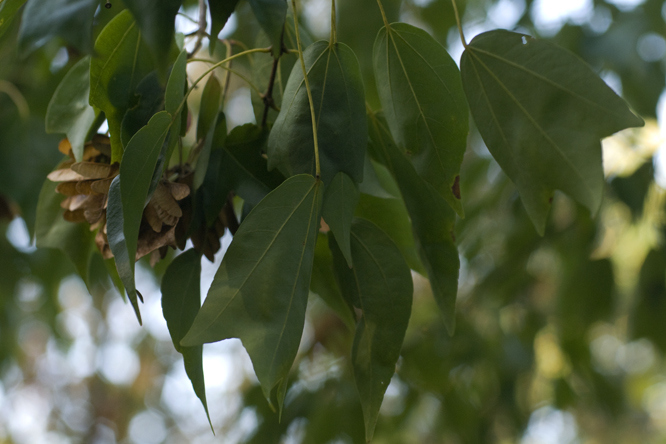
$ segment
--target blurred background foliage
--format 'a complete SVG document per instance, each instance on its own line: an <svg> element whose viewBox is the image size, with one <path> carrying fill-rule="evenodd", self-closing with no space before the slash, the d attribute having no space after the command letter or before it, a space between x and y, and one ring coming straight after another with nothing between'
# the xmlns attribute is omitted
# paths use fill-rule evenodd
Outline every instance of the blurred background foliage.
<svg viewBox="0 0 666 444"><path fill-rule="evenodd" d="M398 368L384 400L374 443L663 443L666 439L666 254L664 235L666 164L663 147L666 67L666 4L661 0L459 0L468 41L479 32L500 27L548 38L581 56L647 120L644 128L626 131L604 141L604 166L608 181L605 203L596 219L564 195L557 194L545 237L537 236L515 189L488 152L477 132L472 131L460 178L466 219L458 221L456 232L462 262L456 334L448 337L426 279L415 273L414 307ZM0 443L137 443L363 443L363 420L348 360L353 332L313 293L299 358L294 366L282 421L266 404L241 344L235 339L205 346L204 361L213 434L173 347L161 313L159 284L166 260L153 269L145 262L139 263L137 283L145 297L143 328L109 281L98 280L87 289L61 251L36 249L31 242L38 196L46 175L59 162L58 136L44 133L44 118L48 102L61 78L83 56L57 39L26 55L17 52L17 19L0 38L0 244ZM338 38L354 49L362 66L369 105L379 107L371 67L372 44L382 21L374 1L338 0ZM461 50L450 0L384 0L388 17L425 28L459 60ZM232 76L225 107L230 127L256 119L251 103L259 104L244 82ZM266 43L246 1L241 2L222 35L252 46ZM326 0L302 0L303 24L314 39L328 35L330 3ZM176 25L184 34L196 28L184 15L197 19L196 1L186 1ZM95 34L123 5L116 0L109 14L96 13ZM221 254L213 265L204 259L202 289L208 288ZM233 68L253 77L253 59L238 62ZM191 105L201 99L195 92Z"/></svg>

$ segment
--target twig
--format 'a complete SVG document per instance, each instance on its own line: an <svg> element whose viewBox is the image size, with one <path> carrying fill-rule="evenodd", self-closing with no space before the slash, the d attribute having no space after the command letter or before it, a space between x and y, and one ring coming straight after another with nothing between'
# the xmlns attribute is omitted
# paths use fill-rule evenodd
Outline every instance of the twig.
<svg viewBox="0 0 666 444"><path fill-rule="evenodd" d="M261 123L261 128L265 128L267 123L268 114L269 108L277 110L273 96L273 93L276 76L279 66L279 61L282 55L285 51L284 42L284 35L285 31L283 26L280 41L280 50L277 56L273 58L273 62L266 93L261 95L264 105L263 115Z"/></svg>
<svg viewBox="0 0 666 444"><path fill-rule="evenodd" d="M205 0L199 0L199 14L197 34L197 39L194 47L192 51L188 53L188 57L192 57L201 48L203 39L206 34L207 21L206 20L207 9Z"/></svg>

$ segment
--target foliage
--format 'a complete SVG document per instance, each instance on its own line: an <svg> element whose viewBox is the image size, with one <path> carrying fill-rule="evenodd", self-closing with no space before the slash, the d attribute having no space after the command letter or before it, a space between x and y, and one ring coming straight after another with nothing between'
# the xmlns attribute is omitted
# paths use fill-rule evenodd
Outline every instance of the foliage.
<svg viewBox="0 0 666 444"><path fill-rule="evenodd" d="M401 6L421 15L411 24L394 21L402 2L332 2L329 39L315 40L300 13L300 3L293 0L184 1L0 1L1 49L25 58L26 80L6 66L0 72L19 84L34 116L20 123L23 96L10 85L2 89L17 107L0 102L4 168L15 170L0 180L1 202L9 219L20 211L41 250L24 253L2 244L3 261L12 272L0 278L0 360L9 364L17 353L14 292L32 275L52 294L63 277L76 271L99 306L109 293L126 295L142 324L143 284L136 269L149 262L161 282L161 306L174 350L182 355L185 371L213 429L217 423L204 380L204 344L238 337L249 355L258 383L245 388L243 402L261 421L245 442L274 442L301 426L304 442L503 442L521 437L535 404L526 394L561 409L586 409L609 423L634 408L622 392L617 373L603 371L586 338L623 321L629 338L646 338L663 352L664 251L654 239L637 247L639 259L626 266L614 257L602 232L612 205L629 207L633 224L656 221L653 170L642 168L606 183L600 140L624 129L642 127L645 121L597 75L605 41L628 17L615 7L616 25L587 41L567 25L553 41L528 35L529 19L525 13L519 31L487 30L466 42L458 13L474 14L475 1ZM651 86L613 55L608 64L619 72L628 100L649 119L657 104L643 89ZM256 122L230 126L232 94L241 85L251 89ZM226 231L233 237L201 306L202 256L214 261ZM323 355L325 370L315 388L308 388L303 368ZM185 36L176 27L179 10L200 12L195 31ZM464 47L459 67L442 42L451 30ZM67 53L66 67L54 74L39 69L55 62L58 51ZM232 14L240 25L233 38L217 38ZM391 388L401 391L401 407L391 414ZM44 316L54 324L59 308L46 304ZM369 24L351 32L351 23L367 13ZM37 153L33 164L26 163L28 149ZM19 156L12 138L27 146ZM444 17L447 29L431 25ZM206 9L213 24L207 34ZM70 259L70 268L53 248Z"/></svg>

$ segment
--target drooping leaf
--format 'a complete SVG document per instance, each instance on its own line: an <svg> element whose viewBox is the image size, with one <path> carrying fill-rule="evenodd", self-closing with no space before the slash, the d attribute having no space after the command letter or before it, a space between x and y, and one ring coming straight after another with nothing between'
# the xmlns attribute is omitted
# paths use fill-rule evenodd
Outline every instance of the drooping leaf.
<svg viewBox="0 0 666 444"><path fill-rule="evenodd" d="M80 276L87 282L89 264L94 243L94 235L85 223L74 223L67 221L63 218L63 210L59 204L65 197L55 191L57 183L46 180L40 191L35 225L36 247L41 248L53 248L61 250L72 262Z"/></svg>
<svg viewBox="0 0 666 444"><path fill-rule="evenodd" d="M344 295L362 312L361 320L357 325L352 352L352 362L356 384L361 401L365 421L366 439L368 443L372 438L384 395L394 373L411 313L413 285L410 271L400 251L387 235L375 225L363 219L356 219L352 225L351 246L354 263L354 268L347 267L346 261L335 243L331 241L336 275Z"/></svg>
<svg viewBox="0 0 666 444"><path fill-rule="evenodd" d="M287 13L287 4L286 0L249 0L253 12L259 23L268 36L273 47L273 54L278 55L281 50L280 45L281 37Z"/></svg>
<svg viewBox="0 0 666 444"><path fill-rule="evenodd" d="M208 134L210 128L215 124L220 108L220 103L222 95L222 88L216 76L213 73L207 81L202 94L197 125L197 140L200 140Z"/></svg>
<svg viewBox="0 0 666 444"><path fill-rule="evenodd" d="M342 43L330 44L324 41L319 41L306 48L304 55L316 115L322 180L328 185L339 171L345 172L357 183L362 183L365 151L367 143L367 123L365 117L365 96L357 60L352 50ZM302 173L315 174L315 159L310 106L305 86L301 65L297 63L292 70L284 94L281 110L269 136L268 147L268 164L270 169L277 167L287 176Z"/></svg>
<svg viewBox="0 0 666 444"><path fill-rule="evenodd" d="M397 198L387 199L361 194L358 204L355 211L355 216L371 221L382 229L392 240L398 247L402 253L410 268L422 274L427 273L419 257L418 251L415 244L410 221L405 204L402 200Z"/></svg>
<svg viewBox="0 0 666 444"><path fill-rule="evenodd" d="M182 3L182 0L125 0L124 3L134 16L140 29L142 38L144 39L151 51L151 56L155 59L156 65L165 71L168 64L168 54L174 42L174 33L175 17Z"/></svg>
<svg viewBox="0 0 666 444"><path fill-rule="evenodd" d="M186 67L187 65L187 51L181 51L176 60L171 71L167 84L165 96L165 108L168 113L175 117L176 113L178 112L184 98L187 79Z"/></svg>
<svg viewBox="0 0 666 444"><path fill-rule="evenodd" d="M157 113L165 109L165 90L164 85L161 85L156 71L152 71L140 81L135 89L131 107L126 112L122 120L121 127L121 137L122 145L126 147L129 142L134 135L149 122L150 118Z"/></svg>
<svg viewBox="0 0 666 444"><path fill-rule="evenodd" d="M137 132L128 144L120 168L120 188L122 205L123 227L123 232L128 255L129 265L133 272L141 219L158 159L163 147L171 122L171 117L167 112L163 111L152 117L147 126Z"/></svg>
<svg viewBox="0 0 666 444"><path fill-rule="evenodd" d="M226 169L223 164L227 156L223 149L227 134L226 118L224 113L219 113L217 118L215 134L213 140L211 152L208 164L208 168L200 192L202 193L203 209L205 215L206 225L211 226L214 222L227 201L228 196L231 189L231 183L226 173Z"/></svg>
<svg viewBox="0 0 666 444"><path fill-rule="evenodd" d="M322 200L322 183L311 176L299 175L287 180L256 206L240 226L217 272L207 297L191 329L181 343L184 347L231 338L240 338L251 358L265 396L268 400L271 390L286 377L296 356L302 333Z"/></svg>
<svg viewBox="0 0 666 444"><path fill-rule="evenodd" d="M141 42L139 30L131 14L127 11L123 11L110 21L100 34L95 44L96 56L92 58L90 69L90 104L102 110L107 117L112 147L112 162L120 161L123 153L123 147L120 136L122 120L126 111L130 106L134 91L141 80L152 70L148 50Z"/></svg>
<svg viewBox="0 0 666 444"><path fill-rule="evenodd" d="M394 143L384 120L381 116L370 115L370 133L374 151L385 163L395 177L411 220L414 236L420 257L428 275L434 297L443 315L444 322L449 334L453 334L455 327L455 310L460 262L458 253L454 240L454 231L455 215L442 197L424 180L419 175L414 167Z"/></svg>
<svg viewBox="0 0 666 444"><path fill-rule="evenodd" d="M333 179L332 183L326 188L322 216L330 228L334 235L337 243L343 253L349 267L353 266L350 245L350 231L355 209L360 197L360 193L358 187L349 176L340 171Z"/></svg>
<svg viewBox="0 0 666 444"><path fill-rule="evenodd" d="M86 53L92 53L93 47L93 24L94 14L99 4L99 0L28 0L23 12L21 26L19 32L19 46L22 51L29 52L43 45L55 36L60 37L80 50Z"/></svg>
<svg viewBox="0 0 666 444"><path fill-rule="evenodd" d="M359 184L359 188L360 192L371 196L388 199L391 198L396 198L400 197L399 192L395 195L394 195L385 189L379 176L375 168L386 168L381 165L374 163L368 154L366 156L364 167L364 178L363 182ZM372 129L370 128L370 134L372 134Z"/></svg>
<svg viewBox="0 0 666 444"><path fill-rule="evenodd" d="M215 133L217 127L211 126L205 138L196 162L193 181L193 187L196 191L203 184L208 171L209 162Z"/></svg>
<svg viewBox="0 0 666 444"><path fill-rule="evenodd" d="M340 318L351 331L355 330L356 322L355 313L352 304L343 297L335 277L333 267L333 258L329 246L328 235L319 232L316 245L312 275L310 285L311 291L319 295L329 307L337 313Z"/></svg>
<svg viewBox="0 0 666 444"><path fill-rule="evenodd" d="M82 161L84 143L91 126L95 120L95 112L88 102L90 87L89 75L90 61L89 57L84 57L71 68L59 85L49 103L46 116L46 132L51 133L65 133L72 147L72 151L77 161Z"/></svg>
<svg viewBox="0 0 666 444"><path fill-rule="evenodd" d="M183 356L186 372L197 396L201 401L210 422L210 418L206 401L205 384L202 359L203 345L188 347L181 347L180 342L190 328L200 308L200 293L201 257L193 248L176 257L171 263L167 269L162 280L161 288L162 298L162 309L174 346Z"/></svg>
<svg viewBox="0 0 666 444"><path fill-rule="evenodd" d="M142 321L138 302L138 295L135 284L134 265L134 256L129 256L124 229L123 206L121 196L120 176L116 176L111 184L108 195L108 201L106 213L107 225L107 237L110 248L114 256L115 266L140 325Z"/></svg>
<svg viewBox="0 0 666 444"><path fill-rule="evenodd" d="M468 46L461 59L463 84L475 122L488 148L502 168L517 186L524 204L538 232L543 235L554 189L563 191L585 206L594 214L599 208L603 194L604 180L602 168L600 139L625 128L643 125L643 121L632 113L625 102L619 97L582 61L566 50L552 43L512 32L497 30L478 35Z"/></svg>
<svg viewBox="0 0 666 444"><path fill-rule="evenodd" d="M458 214L464 215L459 196L452 190L459 172L466 146L469 113L463 90L457 65L443 47L425 31L405 23L395 23L381 29L374 44L373 61L379 96L392 134L398 146L414 166L419 175L441 195Z"/></svg>
<svg viewBox="0 0 666 444"><path fill-rule="evenodd" d="M239 0L208 0L209 7L211 18L211 39L209 43L210 47L211 54L214 50L219 34L224 27L229 18L234 11Z"/></svg>
<svg viewBox="0 0 666 444"><path fill-rule="evenodd" d="M26 0L5 0L2 2L0 2L0 38L10 26L14 19L16 14Z"/></svg>

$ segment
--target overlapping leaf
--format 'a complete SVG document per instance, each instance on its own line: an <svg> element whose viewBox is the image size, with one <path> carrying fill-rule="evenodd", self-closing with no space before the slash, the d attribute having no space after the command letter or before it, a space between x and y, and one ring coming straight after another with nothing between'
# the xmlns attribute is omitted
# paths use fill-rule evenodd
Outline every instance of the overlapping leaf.
<svg viewBox="0 0 666 444"><path fill-rule="evenodd" d="M28 0L23 12L23 18L19 32L19 45L22 51L30 51L43 45L55 36L61 37L85 53L91 53L93 48L93 24L94 14L99 4L99 0ZM12 6L16 7L16 2Z"/></svg>
<svg viewBox="0 0 666 444"><path fill-rule="evenodd" d="M275 386L285 379L295 358L302 334L322 201L322 182L307 175L298 175L287 180L256 206L240 226L217 272L207 297L189 332L181 342L184 347L231 338L240 338L249 354L266 399Z"/></svg>
<svg viewBox="0 0 666 444"><path fill-rule="evenodd" d="M220 103L222 96L222 88L219 81L214 74L209 77L204 88L201 99L199 114L197 125L197 139L199 140L205 137L209 130L216 122L220 107Z"/></svg>
<svg viewBox="0 0 666 444"><path fill-rule="evenodd" d="M394 373L411 312L413 285L410 271L400 251L386 234L375 225L362 219L356 219L352 225L351 244L354 266L350 270L339 248L332 243L335 272L344 295L356 307L362 311L362 317L357 326L352 352L352 362L356 384L360 397L364 415L367 441L372 439L380 407L386 390Z"/></svg>
<svg viewBox="0 0 666 444"><path fill-rule="evenodd" d="M209 41L211 54L214 49L217 42L217 38L229 18L234 11L239 0L208 0L209 7L211 18L211 35L212 39Z"/></svg>
<svg viewBox="0 0 666 444"><path fill-rule="evenodd" d="M335 236L336 242L343 253L349 267L353 266L350 245L350 237L352 221L356 207L360 197L360 193L358 187L349 176L340 171L333 179L332 183L327 187L324 198L324 206L321 214Z"/></svg>
<svg viewBox="0 0 666 444"><path fill-rule="evenodd" d="M420 256L429 277L434 297L443 315L444 322L451 335L455 327L455 306L457 293L459 268L460 264L458 252L454 242L454 229L455 215L440 195L426 182L418 174L414 167L400 151L393 141L383 117L370 114L370 132L374 150L385 163L394 175L399 187L412 223L413 231Z"/></svg>
<svg viewBox="0 0 666 444"><path fill-rule="evenodd" d="M273 54L277 56L281 50L280 43L287 12L287 4L286 0L249 0L253 13L268 36L273 47Z"/></svg>
<svg viewBox="0 0 666 444"><path fill-rule="evenodd" d="M87 135L96 117L93 108L89 105L88 100L90 89L89 73L90 59L85 57L75 64L65 76L51 98L46 115L46 131L50 133L65 133L72 147L72 151L77 161L82 161L84 143Z"/></svg>
<svg viewBox="0 0 666 444"><path fill-rule="evenodd" d="M566 50L546 41L507 31L498 30L480 34L469 44L462 57L461 64L464 87L475 122L488 148L503 169L517 186L524 204L538 232L543 235L554 189L562 190L595 213L601 204L604 182L601 160L600 139L627 127L643 125L642 120L631 112L626 103L611 90L585 63Z"/></svg>
<svg viewBox="0 0 666 444"><path fill-rule="evenodd" d="M120 136L122 119L129 106L134 91L139 82L152 70L149 52L141 42L139 29L129 11L123 11L114 18L101 32L95 44L96 56L92 58L90 69L90 104L102 110L107 117L112 147L112 162L119 161L123 153L123 147Z"/></svg>
<svg viewBox="0 0 666 444"><path fill-rule="evenodd" d="M447 51L425 31L405 23L395 23L381 29L374 44L373 62L379 96L392 134L397 144L414 166L419 175L441 195L458 214L463 214L460 196L453 190L465 150L468 130L468 108L461 83L459 70Z"/></svg>
<svg viewBox="0 0 666 444"><path fill-rule="evenodd" d="M357 183L362 182L365 150L367 143L367 123L365 117L365 99L363 85L356 57L349 47L341 43L330 44L321 40L305 49L304 58L313 97L317 127L322 178L327 185L339 171L345 172ZM302 173L315 174L315 159L310 106L300 64L295 64L289 79L284 94L280 113L271 132L268 143L268 164L271 169L277 167L287 176Z"/></svg>
<svg viewBox="0 0 666 444"><path fill-rule="evenodd" d="M204 376L202 359L203 345L188 347L181 347L180 342L191 326L200 308L200 293L201 257L193 248L176 257L169 266L164 275L161 286L163 314L167 324L174 346L183 356L186 372L197 396L201 401L210 422L206 398Z"/></svg>

